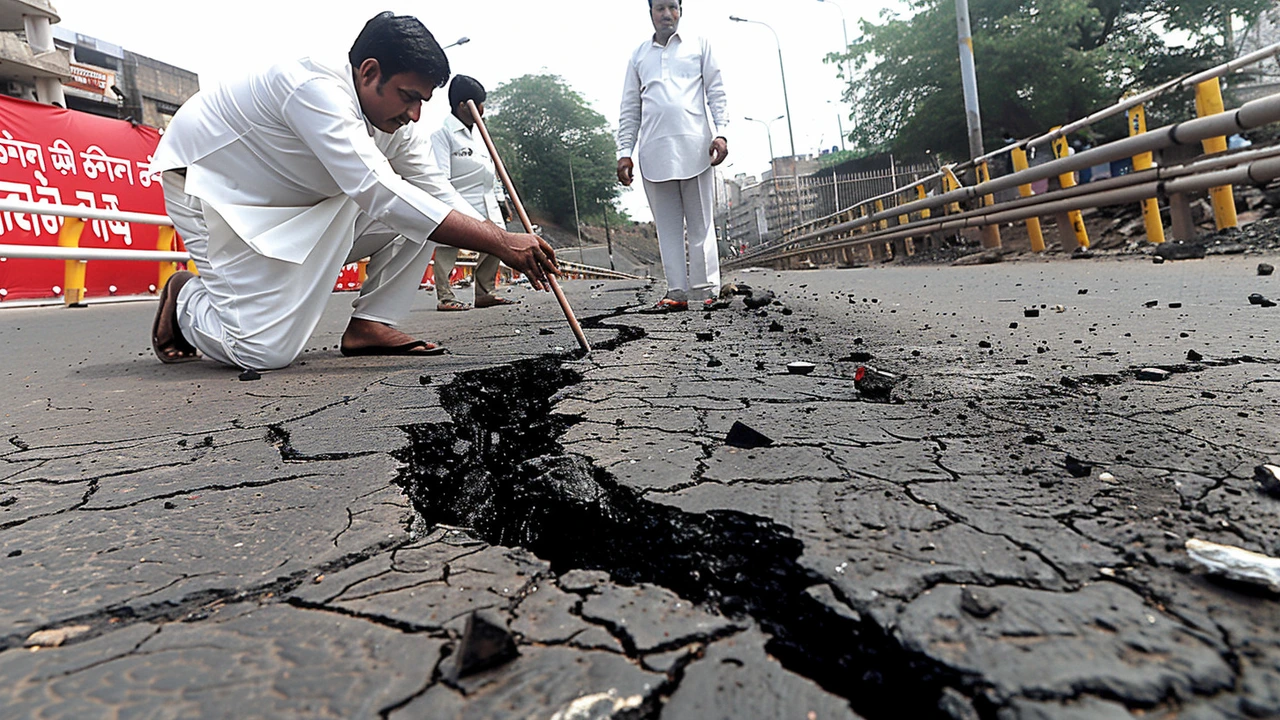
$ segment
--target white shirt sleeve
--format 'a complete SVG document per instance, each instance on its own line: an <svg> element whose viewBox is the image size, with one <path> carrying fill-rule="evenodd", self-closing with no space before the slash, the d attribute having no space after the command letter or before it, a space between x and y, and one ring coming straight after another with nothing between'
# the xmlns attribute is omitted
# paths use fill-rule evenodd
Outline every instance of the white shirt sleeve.
<svg viewBox="0 0 1280 720"><path fill-rule="evenodd" d="M635 148L641 121L641 105L639 72L636 62L636 56L634 52L629 60L624 81L624 87L621 104L619 125L617 135L617 153L619 159L631 157Z"/></svg>
<svg viewBox="0 0 1280 720"><path fill-rule="evenodd" d="M441 161L441 150L434 141L434 135L429 140L414 131L389 157L390 164L395 172L411 184L427 192L436 198L447 203L455 210L469 217L482 221L486 218L476 211L470 202L461 196L450 180L452 148L447 143L443 150L444 155Z"/></svg>
<svg viewBox="0 0 1280 720"><path fill-rule="evenodd" d="M702 70L705 96L715 127L714 136L727 138L726 131L729 124L729 118L727 110L727 100L720 68L711 51L709 41L702 39Z"/></svg>
<svg viewBox="0 0 1280 720"><path fill-rule="evenodd" d="M429 149L422 152L420 167L411 161L407 166L419 171L412 181L398 174L369 135L359 108L343 88L335 82L317 78L304 83L285 101L282 110L283 120L315 155L343 192L371 217L414 241L425 241L453 209L469 208L448 183L446 176L429 162Z"/></svg>

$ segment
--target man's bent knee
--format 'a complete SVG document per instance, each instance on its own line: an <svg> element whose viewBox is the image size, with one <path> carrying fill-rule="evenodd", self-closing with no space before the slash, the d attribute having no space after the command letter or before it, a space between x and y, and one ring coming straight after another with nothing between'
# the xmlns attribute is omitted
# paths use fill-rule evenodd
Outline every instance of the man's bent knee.
<svg viewBox="0 0 1280 720"><path fill-rule="evenodd" d="M259 370L272 370L281 369L291 364L301 354L302 348L301 344L291 343L270 342L263 338L250 337L242 339L230 339L226 341L228 354L240 368Z"/></svg>

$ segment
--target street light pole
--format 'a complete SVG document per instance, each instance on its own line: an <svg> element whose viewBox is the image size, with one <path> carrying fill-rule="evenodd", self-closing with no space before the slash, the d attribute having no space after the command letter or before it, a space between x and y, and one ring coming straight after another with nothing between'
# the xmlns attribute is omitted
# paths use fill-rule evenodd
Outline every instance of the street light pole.
<svg viewBox="0 0 1280 720"><path fill-rule="evenodd" d="M842 49L842 54L848 52L849 42L847 32L847 24L846 17L841 6L831 0L816 0L820 2L828 3L838 9L842 17L842 27L844 42L844 46ZM847 59L845 63L846 77L846 81L851 81L851 77L849 73L848 63Z"/></svg>
<svg viewBox="0 0 1280 720"><path fill-rule="evenodd" d="M771 26L764 22L751 20L735 16L730 16L730 21L757 24L767 27L774 36L779 58L780 73L784 98L784 103L785 113L787 120L790 144L791 157L795 158L796 154L789 103L782 52L779 38L776 32Z"/></svg>
<svg viewBox="0 0 1280 720"><path fill-rule="evenodd" d="M774 161L775 155L772 141L771 124L784 117L783 114L769 121L761 120L749 117L744 117L744 120L760 123L766 127L770 157L771 172L774 170Z"/></svg>
<svg viewBox="0 0 1280 720"><path fill-rule="evenodd" d="M780 196L781 192L777 177L777 171L775 160L774 147L772 141L772 123L784 118L784 114L779 116L769 121L761 120L744 116L744 120L760 123L765 126L767 136L770 155L770 182L773 188L773 196L775 199Z"/></svg>
<svg viewBox="0 0 1280 720"><path fill-rule="evenodd" d="M795 185L795 204L794 208L795 222L798 227L801 223L800 196L797 155L794 142L794 136L785 73L783 58L779 36L773 28L766 23L735 16L730 16L730 21L757 24L766 27L774 35L778 53L781 79L784 98L784 105L788 128L792 164L793 168L793 177Z"/></svg>

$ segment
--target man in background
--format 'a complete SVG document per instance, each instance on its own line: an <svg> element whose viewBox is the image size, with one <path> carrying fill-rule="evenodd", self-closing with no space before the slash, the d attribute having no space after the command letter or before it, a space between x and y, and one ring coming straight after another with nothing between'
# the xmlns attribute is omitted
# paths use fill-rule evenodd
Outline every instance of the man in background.
<svg viewBox="0 0 1280 720"><path fill-rule="evenodd" d="M477 79L464 75L456 75L450 82L448 94L452 112L430 138L436 164L449 175L449 181L461 196L482 216L499 227L505 227L506 222L495 192L496 178L495 164L483 139L475 128L475 121L467 102L473 102L482 117L487 92ZM437 311L464 311L471 307L457 299L450 284L450 276L456 264L458 248L440 245L436 248L433 276L437 297ZM516 301L495 295L495 281L499 264L497 256L481 252L472 273L475 290L474 307L479 308L516 304Z"/></svg>
<svg viewBox="0 0 1280 720"><path fill-rule="evenodd" d="M724 161L728 153L724 131L728 124L727 105L720 70L705 38L679 34L683 0L648 0L655 33L631 54L626 71L617 142L619 158L616 171L620 182L630 187L634 179L634 153L656 225L668 290L664 298L646 312L662 313L686 310L691 300L711 309L720 289L718 248L714 232L714 167Z"/></svg>

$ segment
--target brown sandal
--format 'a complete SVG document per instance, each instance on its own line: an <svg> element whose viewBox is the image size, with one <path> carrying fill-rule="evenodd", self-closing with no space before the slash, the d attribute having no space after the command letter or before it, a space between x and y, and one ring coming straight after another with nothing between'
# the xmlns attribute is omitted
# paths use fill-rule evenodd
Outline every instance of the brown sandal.
<svg viewBox="0 0 1280 720"><path fill-rule="evenodd" d="M182 363L200 359L198 350L185 339L178 324L176 306L179 293L183 286L196 276L192 272L180 271L173 274L166 283L159 296L159 304L153 321L152 334L153 351L161 362L168 364Z"/></svg>
<svg viewBox="0 0 1280 720"><path fill-rule="evenodd" d="M472 309L470 305L461 302L455 299L439 301L437 305L437 311L466 311Z"/></svg>

